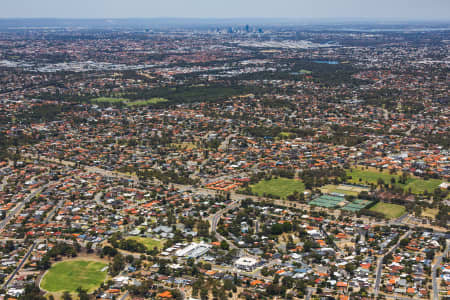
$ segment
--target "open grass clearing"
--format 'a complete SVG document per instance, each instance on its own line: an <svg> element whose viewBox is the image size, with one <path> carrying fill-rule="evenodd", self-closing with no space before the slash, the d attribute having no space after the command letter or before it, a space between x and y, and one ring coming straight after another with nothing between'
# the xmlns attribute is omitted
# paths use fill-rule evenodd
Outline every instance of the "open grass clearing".
<svg viewBox="0 0 450 300"><path fill-rule="evenodd" d="M181 143L175 143L171 144L171 146L179 149L183 149L190 150L197 149L197 147L194 143L188 142L183 142Z"/></svg>
<svg viewBox="0 0 450 300"><path fill-rule="evenodd" d="M160 250L162 249L165 241L163 240L159 240L151 238L135 236L134 236L126 238L129 239L134 240L144 245L147 249L148 250L153 250L155 246L156 247Z"/></svg>
<svg viewBox="0 0 450 300"><path fill-rule="evenodd" d="M284 178L275 178L277 179L263 180L255 184L250 186L253 193L254 193L260 196L271 195L284 199L288 196L292 194L296 191L299 193L304 193L305 187L301 180Z"/></svg>
<svg viewBox="0 0 450 300"><path fill-rule="evenodd" d="M168 102L168 100L164 98L152 98L147 100L142 100L132 101L125 104L128 106L145 106L151 104L155 104L159 103Z"/></svg>
<svg viewBox="0 0 450 300"><path fill-rule="evenodd" d="M422 216L424 217L428 217L434 219L439 212L439 209L435 208L425 208L422 212Z"/></svg>
<svg viewBox="0 0 450 300"><path fill-rule="evenodd" d="M339 185L334 185L330 184L322 187L320 189L322 193L335 193L347 195L357 196L359 193L350 189L344 188L343 186Z"/></svg>
<svg viewBox="0 0 450 300"><path fill-rule="evenodd" d="M91 99L90 101L93 103L125 103L129 101L129 99L123 98L104 97L98 97L100 98Z"/></svg>
<svg viewBox="0 0 450 300"><path fill-rule="evenodd" d="M369 210L380 213L386 216L386 218L390 219L397 218L401 216L405 213L406 210L404 206L400 205L381 202L379 202Z"/></svg>
<svg viewBox="0 0 450 300"><path fill-rule="evenodd" d="M415 194L421 194L427 191L431 193L434 189L438 188L442 181L438 179L430 179L426 180L421 178L410 176L408 178L404 184L398 183L401 176L396 174L391 174L388 172L381 172L374 169L367 170L360 168L355 168L347 171L347 175L352 177L346 181L350 183L357 184L377 184L378 180L381 179L387 184L391 184L391 179L394 178L396 182L395 185L400 187L405 190L411 189L411 192Z"/></svg>
<svg viewBox="0 0 450 300"><path fill-rule="evenodd" d="M56 263L49 269L42 279L40 286L43 290L50 292L62 292L66 291L71 292L76 292L77 288L81 287L89 292L92 292L100 286L102 282L104 282L107 276L107 263L91 260L78 259L74 260L70 260Z"/></svg>
<svg viewBox="0 0 450 300"><path fill-rule="evenodd" d="M296 135L290 132L280 132L279 135L279 137L284 138L291 138L295 136Z"/></svg>

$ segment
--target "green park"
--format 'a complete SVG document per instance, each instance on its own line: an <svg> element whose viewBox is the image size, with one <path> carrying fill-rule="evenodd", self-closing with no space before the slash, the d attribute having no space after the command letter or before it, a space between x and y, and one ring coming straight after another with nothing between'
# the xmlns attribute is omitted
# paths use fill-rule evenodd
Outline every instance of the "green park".
<svg viewBox="0 0 450 300"><path fill-rule="evenodd" d="M263 180L255 184L250 186L252 192L260 196L268 196L270 195L284 199L295 192L302 193L305 189L305 185L301 180L284 178L274 178L269 180Z"/></svg>
<svg viewBox="0 0 450 300"><path fill-rule="evenodd" d="M351 177L347 181L353 184L377 184L381 180L386 184L392 184L392 180L395 180L394 186L397 186L401 188L406 191L411 190L412 193L417 194L423 194L425 191L432 192L442 183L442 180L434 179L424 179L412 176L407 176L405 183L400 183L401 175L395 174L391 174L388 172L384 172L373 170L367 170L360 168L355 168L347 171L347 176Z"/></svg>
<svg viewBox="0 0 450 300"><path fill-rule="evenodd" d="M100 286L102 282L104 282L107 276L107 264L99 261L78 259L74 260L70 260L57 263L52 266L46 273L42 279L40 286L40 288L48 292L75 292L79 288L92 292Z"/></svg>

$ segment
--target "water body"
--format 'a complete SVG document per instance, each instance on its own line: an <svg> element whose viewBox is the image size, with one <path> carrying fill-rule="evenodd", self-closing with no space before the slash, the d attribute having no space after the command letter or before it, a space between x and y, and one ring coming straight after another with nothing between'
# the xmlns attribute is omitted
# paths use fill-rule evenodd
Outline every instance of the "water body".
<svg viewBox="0 0 450 300"><path fill-rule="evenodd" d="M337 61L323 61L317 60L312 62L319 63L332 65L336 65L340 63Z"/></svg>

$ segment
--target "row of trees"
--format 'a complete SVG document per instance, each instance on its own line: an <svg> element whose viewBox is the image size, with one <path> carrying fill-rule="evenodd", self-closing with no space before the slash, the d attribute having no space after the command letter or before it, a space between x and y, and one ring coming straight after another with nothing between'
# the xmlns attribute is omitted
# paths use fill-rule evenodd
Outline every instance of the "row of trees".
<svg viewBox="0 0 450 300"><path fill-rule="evenodd" d="M74 246L66 243L58 242L45 254L41 260L37 262L37 264L38 268L42 270L46 270L50 268L51 266L51 261L52 259L57 260L61 259L60 258L65 256L70 257L76 257L81 250L81 246L78 243L74 242Z"/></svg>

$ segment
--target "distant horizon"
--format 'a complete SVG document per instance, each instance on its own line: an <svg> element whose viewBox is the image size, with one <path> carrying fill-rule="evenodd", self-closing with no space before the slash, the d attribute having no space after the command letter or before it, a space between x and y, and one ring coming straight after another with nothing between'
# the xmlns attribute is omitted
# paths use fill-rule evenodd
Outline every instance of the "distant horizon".
<svg viewBox="0 0 450 300"><path fill-rule="evenodd" d="M229 0L225 1L215 0L167 0L163 2L159 1L139 0L79 0L75 1L61 0L18 0L2 3L0 19L49 19L53 18L62 19L146 19L153 18L210 19L259 18L266 19L351 19L355 18L372 20L376 19L385 20L395 19L400 20L446 20L450 20L450 1L446 0L376 0L313 0Z"/></svg>
<svg viewBox="0 0 450 300"><path fill-rule="evenodd" d="M167 16L169 17L0 17L0 20L277 20L284 21L282 20L299 21L359 21L382 22L387 21L395 23L406 22L429 22L450 23L450 19L442 18L443 19L411 18L385 17L173 17Z"/></svg>

